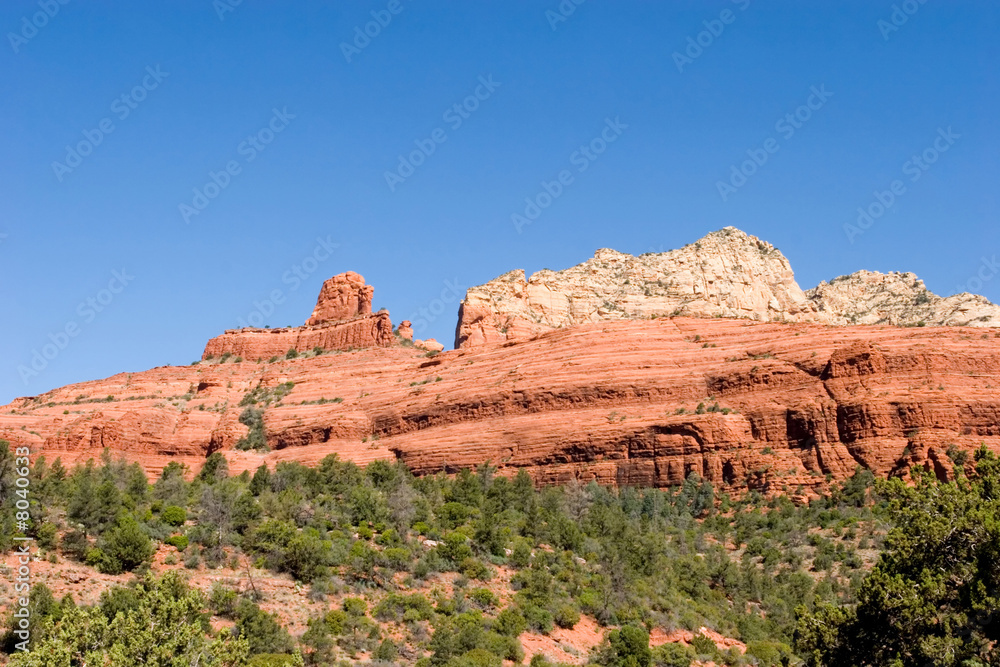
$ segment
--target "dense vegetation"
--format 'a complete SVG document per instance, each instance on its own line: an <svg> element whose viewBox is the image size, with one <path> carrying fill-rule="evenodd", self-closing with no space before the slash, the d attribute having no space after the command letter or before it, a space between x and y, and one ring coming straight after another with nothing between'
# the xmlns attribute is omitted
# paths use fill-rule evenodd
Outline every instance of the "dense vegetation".
<svg viewBox="0 0 1000 667"><path fill-rule="evenodd" d="M908 486L898 479L880 483L881 490L891 501L887 512L895 525L888 537L884 554L858 592L858 605L841 608L825 603L812 611L800 610L796 637L799 651L810 667L834 666L941 667L980 667L1000 665L1000 538L1000 461L982 447L976 454L975 475L970 479L959 473L955 482L943 484L927 473L916 468L917 485Z"/></svg>
<svg viewBox="0 0 1000 667"><path fill-rule="evenodd" d="M991 501L974 499L1000 486L995 480L944 485L925 478L917 488L878 483L865 471L806 504L754 494L732 500L695 475L674 489L609 489L593 484L535 489L526 473L507 480L488 467L416 479L403 466L377 461L364 469L330 456L313 468L289 462L232 477L221 454L215 453L190 483L175 462L150 486L139 466L104 457L71 470L41 457L32 468L32 534L45 558L81 560L106 573L135 572L134 583L107 591L95 608L78 607L69 596L58 602L42 584L33 589L35 652L15 656L11 665L95 665L85 651L112 657L99 664L212 665L349 664L359 659L424 665L479 666L524 659L518 635L576 626L583 614L612 629L590 658L594 664L633 667L689 665L695 658L733 665L796 665L801 657L813 665L891 664L893 646L915 646L914 635L895 634L896 645L885 644L896 628L876 623L899 611L872 606L944 554L919 553L922 532L954 547L950 554L974 571L1000 554L985 547L996 530ZM274 615L261 611L255 591L217 586L205 595L191 589L173 572L157 577L145 572L159 543L172 545L186 569L253 566L288 573L328 606L300 637L292 637ZM937 593L906 613L924 614L915 633L930 633L934 623L959 623L961 619L934 615L945 600L954 608L995 609L992 582L969 579L960 591L946 578L929 576L918 595ZM697 635L691 645L649 646L651 629L697 631L704 626L747 644L747 654L720 651L710 639ZM149 654L136 658L134 642L119 644L151 619L185 619L183 636L149 636ZM920 513L937 508L940 521L890 535L891 552L862 586L885 536L884 516L917 527ZM871 657L844 662L851 636L860 631L884 634L871 641ZM0 488L6 495L11 454L0 440ZM8 550L15 532L6 498L0 519L8 529L0 546ZM455 581L446 595L428 585L443 576ZM207 621L213 616L231 620L231 629L214 631ZM172 663L154 646L177 648L184 658ZM908 570L910 555L926 559Z"/></svg>

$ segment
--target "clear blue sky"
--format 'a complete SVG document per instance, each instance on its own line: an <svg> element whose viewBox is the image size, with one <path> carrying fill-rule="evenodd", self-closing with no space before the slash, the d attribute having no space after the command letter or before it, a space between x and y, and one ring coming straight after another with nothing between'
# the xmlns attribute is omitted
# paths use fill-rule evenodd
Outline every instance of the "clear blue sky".
<svg viewBox="0 0 1000 667"><path fill-rule="evenodd" d="M583 2L564 18L558 0L446 3L427 0L280 3L257 0L177 0L157 3L5 0L0 7L0 273L1 402L73 382L198 359L207 339L251 316L257 302L280 289L283 302L263 321L275 327L307 319L323 279L346 270L360 271L376 289L375 306L389 308L395 323L432 306L440 313L416 334L452 344L460 288L478 284L512 269L566 268L605 246L636 254L678 247L730 224L775 243L789 257L802 287L859 269L915 271L936 293L954 294L1000 249L997 227L999 8L993 1L929 0L892 28L893 1L810 3L783 1ZM850 243L844 229L897 179L904 188L883 216ZM572 180L537 218L518 233L511 218L565 171ZM774 153L739 187L721 197L718 183L769 140ZM17 370L68 326L77 334L26 382ZM385 180L419 141L436 148L402 183ZM927 171L904 165L951 127L953 135ZM331 256L295 277L293 268L319 248L318 237L338 245ZM387 25L367 27L377 35L344 52L375 13ZM193 193L210 182L210 172L227 185L202 202ZM615 139L591 159L576 151L602 136ZM778 122L811 100L793 134ZM981 294L1000 301L1000 275L981 284ZM691 61L676 59L708 29ZM208 204L187 222L179 207ZM809 91L823 87L833 95L822 101Z"/></svg>

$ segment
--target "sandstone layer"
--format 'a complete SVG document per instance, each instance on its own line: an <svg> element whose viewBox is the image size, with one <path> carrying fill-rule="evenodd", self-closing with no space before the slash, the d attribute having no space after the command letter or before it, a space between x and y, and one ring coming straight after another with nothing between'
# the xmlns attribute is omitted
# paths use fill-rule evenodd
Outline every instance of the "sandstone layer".
<svg viewBox="0 0 1000 667"><path fill-rule="evenodd" d="M345 350L355 348L380 347L391 345L394 341L391 321L388 313L382 312L344 322L331 322L315 326L272 329L248 328L228 331L208 342L203 354L203 360L228 354L254 360L283 356L291 349L303 352L319 347L325 350Z"/></svg>
<svg viewBox="0 0 1000 667"><path fill-rule="evenodd" d="M968 328L837 327L803 323L756 323L744 320L679 318L600 322L544 332L533 339L474 349L445 351L432 357L406 344L260 363L204 362L188 367L166 367L69 386L0 408L0 437L69 463L97 457L103 448L139 461L153 477L168 461L177 460L197 470L210 452L223 451L235 472L288 459L313 464L331 453L363 464L377 458L400 459L420 475L491 462L507 475L524 468L540 483L596 480L604 484L674 485L693 472L727 488L794 492L848 476L861 464L881 475L905 472L911 464L926 465L943 477L952 473L950 457L984 443L1000 451L1000 331ZM265 408L264 422L270 453L240 452L233 447L248 431L238 420L241 400L250 392L276 391L283 386L292 390Z"/></svg>
<svg viewBox="0 0 1000 667"><path fill-rule="evenodd" d="M229 331L208 341L202 356L203 360L227 355L257 360L286 355L289 350L303 352L319 348L326 350L343 350L373 347L387 347L395 342L392 325L388 312L371 313L373 287L366 285L363 277L354 272L347 272L330 278L323 284L312 315L302 327L272 329L251 327Z"/></svg>
<svg viewBox="0 0 1000 667"><path fill-rule="evenodd" d="M591 322L671 316L720 317L767 321L815 322L830 324L859 324L1000 326L1000 308L979 295L963 294L945 298L930 293L913 274L860 272L833 280L804 293L796 282L789 262L774 246L729 226L678 250L634 256L603 248L582 264L560 271L542 270L526 278L523 270L511 271L485 284L469 289L460 307L454 347L469 348L511 340L524 340L547 330Z"/></svg>

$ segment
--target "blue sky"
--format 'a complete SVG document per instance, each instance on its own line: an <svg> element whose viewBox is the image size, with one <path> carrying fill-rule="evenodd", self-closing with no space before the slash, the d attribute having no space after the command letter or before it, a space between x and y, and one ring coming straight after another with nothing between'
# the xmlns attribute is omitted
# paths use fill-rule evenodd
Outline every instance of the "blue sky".
<svg viewBox="0 0 1000 667"><path fill-rule="evenodd" d="M859 269L915 271L938 294L959 292L999 250L997 126L1000 7L990 2L943 1L802 3L755 0L701 2L497 1L459 4L419 0L277 3L258 0L180 0L158 3L5 0L0 7L0 195L0 350L0 402L80 381L198 359L207 339L252 317L273 326L303 323L325 278L348 269L358 271L376 288L375 307L388 307L394 320L425 318L416 334L451 344L462 290L512 269L566 268L607 247L635 254L676 248L729 224L773 242L789 257L802 287ZM880 196L889 205L859 234L844 232ZM19 373L46 344L60 347L36 374ZM979 283L979 292L1000 301L999 278ZM545 205L534 214L525 199ZM514 224L527 210L531 224Z"/></svg>

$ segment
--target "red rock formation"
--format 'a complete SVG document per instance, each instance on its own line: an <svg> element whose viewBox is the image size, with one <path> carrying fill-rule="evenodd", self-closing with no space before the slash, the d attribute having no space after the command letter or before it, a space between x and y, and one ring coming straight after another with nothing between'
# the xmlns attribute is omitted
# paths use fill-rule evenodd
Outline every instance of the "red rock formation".
<svg viewBox="0 0 1000 667"><path fill-rule="evenodd" d="M248 328L229 330L207 343L202 359L206 360L226 354L256 360L285 355L290 350L304 352L318 347L327 350L343 350L373 347L385 347L393 344L392 324L388 312L370 313L374 287L364 285L364 278L355 272L347 272L330 278L323 284L312 315L303 327L274 329Z"/></svg>
<svg viewBox="0 0 1000 667"><path fill-rule="evenodd" d="M540 483L595 480L608 484L674 485L693 471L722 486L791 492L823 484L826 474L841 480L861 464L882 475L904 473L911 464L925 465L944 477L952 472L948 449L972 450L982 442L1000 451L1000 331L968 328L833 327L811 324L752 323L744 320L665 318L656 320L604 322L549 331L530 340L474 350L448 350L432 358L411 347L395 346L265 363L203 363L188 367L165 367L61 388L39 397L19 399L0 410L0 437L70 463L99 455L103 446L141 462L153 476L171 459L198 468L208 452L223 450L235 472L286 459L314 464L330 453L363 463L379 458L399 458L420 475L490 462L507 475L524 468ZM270 453L236 452L232 446L247 430L238 420L241 399L255 387L271 388L294 381L290 394L264 411Z"/></svg>
<svg viewBox="0 0 1000 667"><path fill-rule="evenodd" d="M314 326L274 329L247 328L229 331L209 341L203 353L203 359L218 357L226 353L248 359L267 359L274 356L283 356L291 349L302 352L319 347L325 350L343 350L373 347L385 347L393 344L392 324L388 313L382 312L345 322L332 322Z"/></svg>
<svg viewBox="0 0 1000 667"><path fill-rule="evenodd" d="M412 323L408 320L403 320L400 324L398 328L398 333L400 337L406 340L413 340L413 334Z"/></svg>
<svg viewBox="0 0 1000 667"><path fill-rule="evenodd" d="M364 279L361 275L349 271L331 278L324 282L319 295L312 315L306 322L306 326L316 326L327 322L347 320L360 316L369 315L372 311L373 287L365 285Z"/></svg>
<svg viewBox="0 0 1000 667"><path fill-rule="evenodd" d="M436 339L430 338L424 340L414 340L413 343L415 347L431 352L440 352L444 350L444 345L438 342Z"/></svg>

